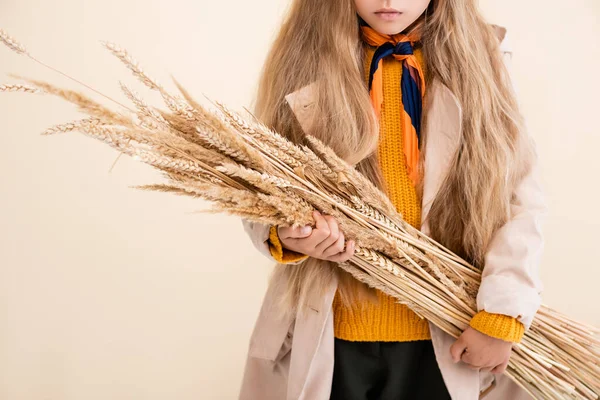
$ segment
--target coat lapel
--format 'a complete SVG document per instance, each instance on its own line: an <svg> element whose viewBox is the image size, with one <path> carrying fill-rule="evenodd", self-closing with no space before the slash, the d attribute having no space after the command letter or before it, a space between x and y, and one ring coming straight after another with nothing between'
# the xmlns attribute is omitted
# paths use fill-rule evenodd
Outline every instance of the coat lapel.
<svg viewBox="0 0 600 400"><path fill-rule="evenodd" d="M462 109L457 99L450 89L438 80L434 80L430 86L426 105L427 109L424 133L425 140L423 190L421 220L421 231L426 235L430 234L427 217L432 204L441 186L449 171L451 164L459 145L462 126Z"/></svg>

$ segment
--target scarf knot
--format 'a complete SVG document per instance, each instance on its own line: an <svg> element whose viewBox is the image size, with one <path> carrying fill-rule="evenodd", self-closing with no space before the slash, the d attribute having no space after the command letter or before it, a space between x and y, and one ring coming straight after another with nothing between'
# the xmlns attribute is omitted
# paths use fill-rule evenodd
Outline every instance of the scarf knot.
<svg viewBox="0 0 600 400"><path fill-rule="evenodd" d="M382 34L367 25L362 25L360 29L363 40L370 45L376 47L370 66L368 86L372 103L378 118L380 117L383 98L383 59L391 55L402 64L402 75L399 84L402 91L402 126L404 142L403 150L406 157L406 162L410 178L415 186L418 181L418 173L417 169L419 156L419 149L421 141L421 126L422 104L425 93L425 78L420 64L414 54L413 44L421 39L417 33L408 35L401 33L390 35Z"/></svg>
<svg viewBox="0 0 600 400"><path fill-rule="evenodd" d="M404 55L406 56L414 54L413 49L411 42L405 41L403 42L398 42L394 47L393 55Z"/></svg>

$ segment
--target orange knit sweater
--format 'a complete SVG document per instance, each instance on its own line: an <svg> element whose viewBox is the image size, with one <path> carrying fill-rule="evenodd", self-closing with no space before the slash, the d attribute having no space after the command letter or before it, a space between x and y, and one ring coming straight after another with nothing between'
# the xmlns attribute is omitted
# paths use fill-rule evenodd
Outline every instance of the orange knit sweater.
<svg viewBox="0 0 600 400"><path fill-rule="evenodd" d="M408 223L419 228L421 219L421 203L409 178L402 148L402 138L401 121L402 117L400 79L402 71L402 63L390 57L383 60L383 101L380 122L380 141L378 149L379 161L390 199ZM377 290L379 303L354 304L350 307L344 307L337 292L333 304L335 337L352 341L403 341L426 340L431 338L427 321L419 317L405 305L397 303L395 299ZM482 310L469 322L472 327L488 335L513 342L519 342L524 332L524 326L514 318L499 314L492 314ZM272 226L270 233L270 245L271 253L278 262L285 263L297 261L308 256L283 248L277 234L276 226ZM368 45L364 62L365 80L368 79L368 70L375 48ZM424 68L421 51L417 48L414 53Z"/></svg>

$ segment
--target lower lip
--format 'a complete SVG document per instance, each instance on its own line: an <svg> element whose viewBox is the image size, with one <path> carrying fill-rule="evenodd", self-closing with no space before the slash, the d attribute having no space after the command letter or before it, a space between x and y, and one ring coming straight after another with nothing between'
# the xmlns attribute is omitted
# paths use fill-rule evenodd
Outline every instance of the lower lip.
<svg viewBox="0 0 600 400"><path fill-rule="evenodd" d="M399 17L401 13L397 12L377 12L379 13L375 13L378 17L386 21L393 20Z"/></svg>

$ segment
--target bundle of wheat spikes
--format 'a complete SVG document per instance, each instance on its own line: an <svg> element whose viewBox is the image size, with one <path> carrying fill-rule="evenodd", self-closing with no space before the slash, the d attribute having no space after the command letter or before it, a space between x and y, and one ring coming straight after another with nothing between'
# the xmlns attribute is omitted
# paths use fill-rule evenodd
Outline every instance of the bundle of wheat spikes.
<svg viewBox="0 0 600 400"><path fill-rule="evenodd" d="M149 88L160 94L169 111L150 106L132 90L121 84L121 88L133 104L131 108L106 97L124 108L125 113L116 112L78 92L59 88L49 83L23 78L28 84L0 84L0 92L46 93L58 96L76 105L89 117L50 128L44 134L79 131L163 172L168 183L137 186L142 189L167 192L206 199L214 205L210 211L228 213L265 224L298 225L313 223L312 210L316 210L335 216L347 238L357 241L355 255L347 262L338 265L358 279L389 294L454 337L458 337L476 312L476 296L482 276L478 270L404 221L388 198L364 177L316 138L307 135L307 145L296 145L259 122L250 112L237 113L218 103L210 110L200 105L175 81L181 95L172 95L155 80L148 76L125 50L111 43L102 44L119 59ZM543 305L521 342L514 345L506 373L536 399L597 399L600 393L600 340L595 336L600 330L573 320ZM0 40L12 50L41 64L21 45L0 29Z"/></svg>

